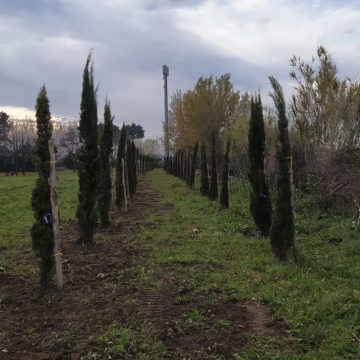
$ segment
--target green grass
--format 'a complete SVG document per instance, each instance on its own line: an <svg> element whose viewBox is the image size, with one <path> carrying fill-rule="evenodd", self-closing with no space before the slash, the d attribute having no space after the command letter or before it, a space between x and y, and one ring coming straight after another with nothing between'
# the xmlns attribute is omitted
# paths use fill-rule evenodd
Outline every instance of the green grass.
<svg viewBox="0 0 360 360"><path fill-rule="evenodd" d="M273 258L268 240L258 236L248 209L248 186L241 184L233 184L230 210L221 210L218 205L210 202L195 192L189 191L181 181L165 174L161 170L150 173L153 188L163 193L163 202L176 204L173 211L152 218L153 226L147 228L141 235L153 254L156 266L164 267L177 278L188 283L199 293L221 292L228 295L230 300L254 300L269 305L275 310L277 317L285 322L290 330L289 342L285 347L281 340L269 349L267 340L259 339L253 347L236 356L240 359L360 359L360 235L353 230L349 219L323 214L306 198L296 199L296 222L297 238L301 247L301 264L297 265L291 262L284 264ZM286 346L291 346L291 351L286 351Z"/></svg>
<svg viewBox="0 0 360 360"><path fill-rule="evenodd" d="M21 264L17 265L15 270L11 261L19 252L28 253L32 252L30 229L33 223L33 213L31 207L31 194L37 177L37 173L30 173L24 176L22 175L15 177L0 177L0 197L1 201L0 212L0 266L10 270L21 271ZM77 196L78 182L76 173L69 171L58 171L58 195L61 221L64 222L75 218L77 202Z"/></svg>
<svg viewBox="0 0 360 360"><path fill-rule="evenodd" d="M268 239L261 238L255 229L248 207L248 185L241 183L232 183L230 210L221 210L218 205L200 196L198 190L189 192L184 183L158 169L148 174L153 190L162 194L161 201L165 204L174 204L173 210L158 214L154 211L149 217L142 219L147 225L138 236L137 241L151 250L147 259L139 265L137 276L139 283L151 284L156 290L168 286L166 278L172 279L179 290L174 302L181 304L191 304L191 294L195 292L202 296L220 293L233 302L251 300L270 306L289 329L288 339L253 337L235 358L239 359L324 360L360 359L360 235L351 228L351 220L320 212L310 199L296 194L296 230L301 249L301 264L279 263L272 255ZM15 264L14 260L20 252L32 254L30 231L33 220L30 199L36 176L28 175L16 177L0 177L0 265L8 271L25 272L27 265ZM87 354L89 359L100 359L103 354L119 354L124 357L136 353L137 358L152 359L164 359L169 356L163 344L152 340L147 331L130 327L112 327L109 323L109 330L95 339L101 351ZM59 172L59 198L62 221L74 219L77 201L77 175L71 172ZM209 323L204 313L194 305L193 309L183 314L180 326L191 327L207 327ZM215 319L213 323L220 328L229 326L227 319ZM159 271L168 277L158 277Z"/></svg>

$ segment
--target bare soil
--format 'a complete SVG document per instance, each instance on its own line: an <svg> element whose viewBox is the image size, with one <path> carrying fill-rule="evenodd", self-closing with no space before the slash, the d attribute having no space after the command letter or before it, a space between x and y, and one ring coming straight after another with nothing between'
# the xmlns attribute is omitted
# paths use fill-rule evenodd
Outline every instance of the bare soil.
<svg viewBox="0 0 360 360"><path fill-rule="evenodd" d="M11 273L0 273L0 359L15 360L79 360L81 356L97 347L96 337L107 331L111 326L128 326L151 329L149 336L165 345L171 354L170 359L204 359L204 353L207 359L229 359L247 343L249 335L276 337L285 335L283 324L274 320L270 309L255 303L230 302L224 294L210 293L206 297L196 294L194 289L184 287L185 301L179 301L178 279L170 279L166 269L159 269L156 275L162 286L157 289L138 280L138 269L151 255L136 237L147 224L147 215L171 211L171 205L164 205L159 200L161 195L154 192L145 178L139 185L138 193L127 213L112 212L112 224L106 228L99 227L95 243L84 246L77 241L77 229L74 223L63 224L62 231L65 288L60 291L53 287L43 294L40 290L36 274L21 276ZM191 315L187 321L185 316L195 309L200 315L201 323L192 323ZM32 257L19 254L18 263L36 263ZM135 354L117 358L138 358Z"/></svg>

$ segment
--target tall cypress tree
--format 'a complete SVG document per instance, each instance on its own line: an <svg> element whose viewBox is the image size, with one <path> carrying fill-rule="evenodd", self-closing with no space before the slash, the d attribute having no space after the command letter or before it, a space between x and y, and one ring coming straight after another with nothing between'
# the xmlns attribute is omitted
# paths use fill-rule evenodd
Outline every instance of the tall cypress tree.
<svg viewBox="0 0 360 360"><path fill-rule="evenodd" d="M201 163L200 167L201 175L201 184L200 189L201 195L206 196L208 193L209 186L208 171L207 162L206 149L204 144L202 142L201 147Z"/></svg>
<svg viewBox="0 0 360 360"><path fill-rule="evenodd" d="M249 124L248 143L248 151L250 163L250 170L248 175L252 190L250 193L250 210L256 224L263 236L268 236L271 224L272 210L269 190L265 180L264 167L265 134L263 114L260 95L253 99L251 99L251 115Z"/></svg>
<svg viewBox="0 0 360 360"><path fill-rule="evenodd" d="M278 144L276 156L277 158L277 177L276 181L277 193L275 204L275 208L272 225L270 231L270 236L272 251L280 260L286 260L288 255L288 251L291 247L295 251L295 238L294 221L292 201L292 188L290 171L291 155L290 143L288 129L288 120L286 116L286 108L283 93L281 86L274 77L269 77L273 90L271 94L277 111L278 123Z"/></svg>
<svg viewBox="0 0 360 360"><path fill-rule="evenodd" d="M220 203L223 208L229 208L229 169L230 165L229 160L230 144L230 140L228 139L226 143L226 147L224 157L223 170L222 185L220 199Z"/></svg>
<svg viewBox="0 0 360 360"><path fill-rule="evenodd" d="M80 137L79 164L79 202L77 212L77 216L79 228L80 242L85 243L92 242L95 234L97 219L96 203L98 187L98 161L97 106L96 91L94 86L93 67L91 64L91 54L89 54L85 66L83 76L83 83L80 110L79 139Z"/></svg>
<svg viewBox="0 0 360 360"><path fill-rule="evenodd" d="M50 156L48 146L48 142L51 138L52 132L51 116L49 108L49 101L44 84L39 93L36 102L36 121L37 127L36 154L38 161L38 177L32 193L31 205L34 212L35 220L31 230L32 244L35 253L40 259L40 284L45 289L49 284L51 279L53 268L53 248L54 244L52 224L49 181L50 169Z"/></svg>
<svg viewBox="0 0 360 360"><path fill-rule="evenodd" d="M98 207L100 221L102 225L109 225L109 212L111 201L111 192L112 188L111 175L111 165L110 161L112 151L113 137L113 129L112 131L113 118L109 101L106 98L104 109L104 126L102 135L100 141L100 173Z"/></svg>
<svg viewBox="0 0 360 360"><path fill-rule="evenodd" d="M115 192L116 194L115 203L119 210L124 203L125 199L122 177L123 177L123 170L122 161L126 161L125 154L127 135L125 124L122 125L121 131L119 140L117 153L116 170Z"/></svg>
<svg viewBox="0 0 360 360"><path fill-rule="evenodd" d="M208 192L208 196L210 200L217 200L218 196L217 174L217 170L216 151L216 145L215 132L213 132L212 137L212 141L211 162L211 175L210 184Z"/></svg>
<svg viewBox="0 0 360 360"><path fill-rule="evenodd" d="M195 180L195 174L197 166L197 162L198 144L199 146L198 141L195 146L193 151L193 155L191 165L191 169L189 185L192 190L194 188Z"/></svg>

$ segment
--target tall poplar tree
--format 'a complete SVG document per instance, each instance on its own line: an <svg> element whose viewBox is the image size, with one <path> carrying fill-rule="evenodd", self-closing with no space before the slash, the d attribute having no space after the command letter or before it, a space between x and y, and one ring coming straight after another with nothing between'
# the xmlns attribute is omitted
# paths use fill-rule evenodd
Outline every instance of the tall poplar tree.
<svg viewBox="0 0 360 360"><path fill-rule="evenodd" d="M217 171L216 150L216 143L215 132L213 132L212 137L212 141L211 162L211 175L210 184L208 192L208 196L210 200L217 200L218 198L218 192L217 175Z"/></svg>
<svg viewBox="0 0 360 360"><path fill-rule="evenodd" d="M80 140L79 159L79 202L77 211L77 215L79 230L80 241L83 243L88 243L93 241L96 229L97 217L96 204L98 188L98 145L97 124L98 120L97 113L97 107L96 90L94 86L93 67L91 63L91 54L88 55L83 74L83 83L80 110L79 136Z"/></svg>
<svg viewBox="0 0 360 360"><path fill-rule="evenodd" d="M51 115L49 107L49 102L45 85L44 84L39 93L36 102L36 115L37 133L36 148L35 153L38 160L38 177L32 193L31 205L34 212L35 221L31 229L32 245L35 253L40 259L40 283L43 288L47 288L50 282L53 270L53 250L54 242L52 224L49 177L50 175L50 157L48 143L51 137L52 133Z"/></svg>
<svg viewBox="0 0 360 360"><path fill-rule="evenodd" d="M251 186L250 199L250 211L258 228L263 236L268 236L271 224L272 210L269 190L265 180L264 167L265 135L264 120L260 95L251 99L251 113L249 125L248 142L248 152L250 163L250 170L248 175Z"/></svg>
<svg viewBox="0 0 360 360"><path fill-rule="evenodd" d="M102 225L109 225L109 211L111 203L111 192L112 188L111 173L111 158L113 139L113 117L111 111L110 103L106 98L104 109L104 125L102 135L100 141L100 172L99 187L98 208L100 221Z"/></svg>
<svg viewBox="0 0 360 360"><path fill-rule="evenodd" d="M224 157L223 170L222 185L220 197L220 203L223 208L229 208L229 169L230 165L229 160L230 144L230 140L228 139L226 143L226 147Z"/></svg>
<svg viewBox="0 0 360 360"><path fill-rule="evenodd" d="M125 124L122 125L121 131L119 140L117 154L116 171L116 175L115 188L116 196L115 203L119 210L124 203L125 199L123 184L122 176L123 178L123 167L122 165L123 161L126 162L125 153L126 148L127 134Z"/></svg>
<svg viewBox="0 0 360 360"><path fill-rule="evenodd" d="M291 153L287 119L285 102L281 86L274 77L269 77L273 90L271 94L277 111L278 123L278 143L276 156L277 160L276 198L272 225L270 231L270 236L272 251L280 260L287 260L289 248L293 248L295 254L295 240L294 219L292 201L291 167Z"/></svg>
<svg viewBox="0 0 360 360"><path fill-rule="evenodd" d="M201 195L206 196L208 193L209 186L208 171L207 162L206 149L204 144L202 142L201 147L201 163L200 167L201 175L201 184L200 189Z"/></svg>

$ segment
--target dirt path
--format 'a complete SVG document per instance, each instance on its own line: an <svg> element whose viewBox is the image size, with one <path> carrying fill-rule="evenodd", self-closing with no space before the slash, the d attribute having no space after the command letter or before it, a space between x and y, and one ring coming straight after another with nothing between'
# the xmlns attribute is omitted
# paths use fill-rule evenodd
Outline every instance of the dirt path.
<svg viewBox="0 0 360 360"><path fill-rule="evenodd" d="M140 183L137 196L127 214L114 212L112 225L107 228L99 228L95 244L84 247L76 242L76 229L74 224L68 224L62 229L65 288L61 291L51 289L42 297L35 274L21 277L0 272L0 359L19 360L63 360L94 359L135 359L141 358L152 359L206 359L231 359L233 354L239 351L246 342L248 333L269 336L283 335L282 327L273 321L270 312L254 303L231 303L221 294L209 294L206 298L195 294L194 289L188 288L175 276L160 268L156 268L157 285L146 284L146 273L142 267L149 259L150 255L136 238L147 224L147 215L169 211L171 207L162 205L159 200L161 194L156 194L150 187L149 181L145 179ZM108 334L111 328L131 329L131 335L127 332L110 335L99 340L100 334ZM110 336L121 338L122 347L113 347L116 340ZM181 295L186 293L186 301L181 301Z"/></svg>

